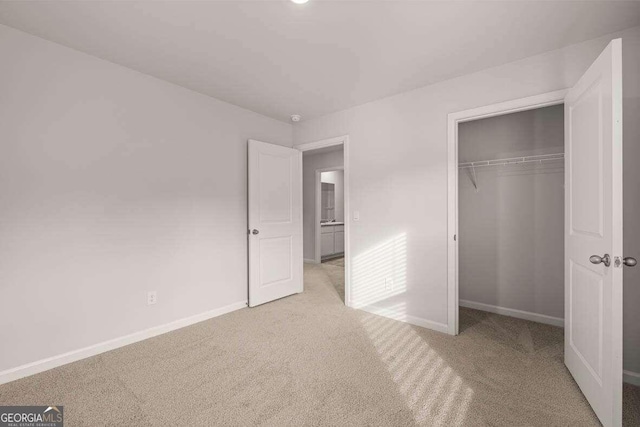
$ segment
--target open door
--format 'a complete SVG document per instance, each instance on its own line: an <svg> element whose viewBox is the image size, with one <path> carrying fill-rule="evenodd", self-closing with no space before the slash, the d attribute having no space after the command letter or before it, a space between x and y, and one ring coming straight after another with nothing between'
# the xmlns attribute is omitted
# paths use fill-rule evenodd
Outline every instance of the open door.
<svg viewBox="0 0 640 427"><path fill-rule="evenodd" d="M621 40L617 39L611 42L567 95L565 101L565 143L566 147L565 182L565 363L604 426L622 426L622 337L623 283L622 238L623 234L622 187L622 81Z"/></svg>
<svg viewBox="0 0 640 427"><path fill-rule="evenodd" d="M249 243L249 306L252 307L296 293L302 292L303 288L302 211L302 192L301 153L295 149L253 140L249 140L248 151L248 205Z"/></svg>

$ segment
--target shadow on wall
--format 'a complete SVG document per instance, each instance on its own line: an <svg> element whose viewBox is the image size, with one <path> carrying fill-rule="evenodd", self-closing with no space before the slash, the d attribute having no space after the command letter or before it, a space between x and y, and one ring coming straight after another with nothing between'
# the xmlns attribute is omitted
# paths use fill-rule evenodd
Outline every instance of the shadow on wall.
<svg viewBox="0 0 640 427"><path fill-rule="evenodd" d="M352 262L351 293L352 307L357 308L364 307L406 292L407 284L407 242L406 233L402 233L354 257ZM406 315L406 309L396 312L392 309L388 316L401 320L405 319L396 317Z"/></svg>
<svg viewBox="0 0 640 427"><path fill-rule="evenodd" d="M453 426L464 425L469 408L474 396L474 392L453 369L409 324L396 322L377 316L366 316L362 321L364 328L407 406L412 412L416 423L421 424L427 423L432 426ZM406 311L405 303L399 303L395 309L400 313Z"/></svg>

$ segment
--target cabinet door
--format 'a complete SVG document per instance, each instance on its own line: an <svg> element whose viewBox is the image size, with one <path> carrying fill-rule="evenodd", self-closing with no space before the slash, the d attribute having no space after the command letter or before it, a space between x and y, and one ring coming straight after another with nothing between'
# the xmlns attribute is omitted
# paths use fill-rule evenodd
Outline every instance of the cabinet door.
<svg viewBox="0 0 640 427"><path fill-rule="evenodd" d="M322 233L321 236L321 256L330 255L334 253L334 233L332 232L330 233Z"/></svg>
<svg viewBox="0 0 640 427"><path fill-rule="evenodd" d="M334 245L335 253L343 253L344 251L344 231L336 231L334 235Z"/></svg>

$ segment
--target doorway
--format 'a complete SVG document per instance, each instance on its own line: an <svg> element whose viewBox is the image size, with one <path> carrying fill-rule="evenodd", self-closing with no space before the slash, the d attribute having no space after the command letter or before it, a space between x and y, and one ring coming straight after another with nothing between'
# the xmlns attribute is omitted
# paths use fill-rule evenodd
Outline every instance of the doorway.
<svg viewBox="0 0 640 427"><path fill-rule="evenodd" d="M464 122L458 125L458 250L459 256L458 279L461 333L480 317L469 309L499 314L560 327L564 326L564 121L564 104L559 104Z"/></svg>
<svg viewBox="0 0 640 427"><path fill-rule="evenodd" d="M344 166L338 166L320 169L316 169L315 178L315 213L314 229L315 235L315 263L322 263L342 258L341 266L344 266L344 222Z"/></svg>
<svg viewBox="0 0 640 427"><path fill-rule="evenodd" d="M304 260L307 269L319 269L328 276L341 300L348 306L350 302L349 281L349 197L348 138L344 136L296 146L302 153L303 197L303 236Z"/></svg>
<svg viewBox="0 0 640 427"><path fill-rule="evenodd" d="M339 156L340 160L336 166L331 168L335 172L340 171L341 191L341 218L327 216L325 226L333 232L332 249L328 255L344 257L339 261L335 261L341 272L340 297L346 305L350 307L350 303L349 186L348 137L344 136L292 147L282 146L255 140L248 140L248 306L253 307L304 291L305 263L319 264L323 257L316 261L316 234L322 225L320 221L321 213L316 214L316 192L321 201L321 181L319 193L315 191L317 174L322 172L322 167L306 167L307 179L303 179L303 157L318 158L325 153ZM335 194L336 178L333 176L333 188ZM303 182L307 184L308 190L303 192ZM335 199L328 208L334 209ZM336 219L342 219L342 224L337 224Z"/></svg>
<svg viewBox="0 0 640 427"><path fill-rule="evenodd" d="M540 162L548 154L559 154L556 147L550 148L551 152L540 152L521 150L521 156L517 157L506 154L498 156L496 149L493 154L499 157L478 159L469 158L461 159L459 148L460 126L465 123L523 112L548 108L563 104L567 91L563 90L546 94L465 111L449 115L449 166L448 175L449 179L448 224L449 235L448 256L448 334L457 335L460 331L459 317L460 297L460 268L459 263L460 249L458 240L460 231L460 207L459 194L461 171L468 180L465 184L471 185L474 192L479 188L478 172L481 168L492 169L503 167L505 163L511 163L520 162L520 164L506 165L507 168L514 168L529 163L533 160ZM484 306L475 304L475 308L481 308L488 309L502 306L485 303ZM515 309L509 313L512 315L524 310ZM483 151L476 151L474 155L481 155ZM488 127L495 126L495 123L489 123ZM465 154L471 156L473 151ZM483 191L481 187L477 194ZM542 157L533 157L537 154Z"/></svg>

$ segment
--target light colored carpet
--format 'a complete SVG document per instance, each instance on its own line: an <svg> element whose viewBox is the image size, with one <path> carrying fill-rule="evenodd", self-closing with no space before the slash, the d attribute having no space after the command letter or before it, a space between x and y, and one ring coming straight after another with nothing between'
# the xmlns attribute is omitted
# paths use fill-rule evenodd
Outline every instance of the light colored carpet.
<svg viewBox="0 0 640 427"><path fill-rule="evenodd" d="M341 267L344 269L345 265L345 260L344 255L340 257L335 258L325 261L323 261L323 265L327 265Z"/></svg>
<svg viewBox="0 0 640 427"><path fill-rule="evenodd" d="M327 273L329 281L334 287L336 289L337 293L343 303L345 300L345 260L343 256L339 258L335 258L324 262L321 265L324 271Z"/></svg>
<svg viewBox="0 0 640 427"><path fill-rule="evenodd" d="M344 307L323 265L305 265L305 292L252 309L243 309L230 314L8 384L0 386L0 404L63 404L67 425L203 425L282 425L469 426L596 426L598 422L562 363L562 329L470 310L461 310L462 335L453 337ZM637 425L638 389L626 388L625 423Z"/></svg>

